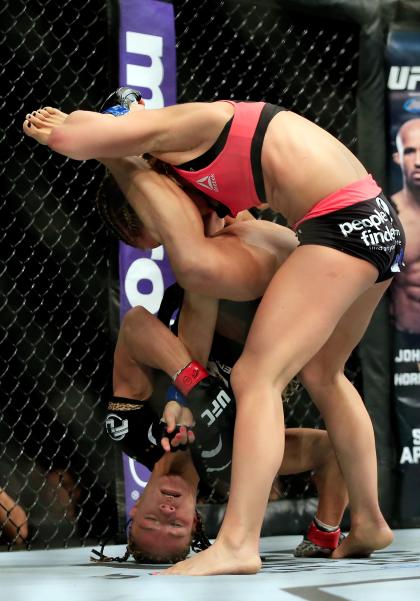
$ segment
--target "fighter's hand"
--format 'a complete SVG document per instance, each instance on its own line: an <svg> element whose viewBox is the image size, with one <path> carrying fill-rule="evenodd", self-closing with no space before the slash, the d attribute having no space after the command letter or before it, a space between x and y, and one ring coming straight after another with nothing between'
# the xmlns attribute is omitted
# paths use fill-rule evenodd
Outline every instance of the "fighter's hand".
<svg viewBox="0 0 420 601"><path fill-rule="evenodd" d="M181 450L185 450L187 446L193 443L195 439L194 432L190 429L194 424L194 419L192 413L188 408L181 405L177 402L172 400L166 404L163 414L162 419L166 424L166 430L168 434L173 436L163 437L161 441L162 446L165 451L169 452L177 449Z"/></svg>
<svg viewBox="0 0 420 601"><path fill-rule="evenodd" d="M62 125L68 116L67 114L53 107L45 107L27 114L23 126L23 131L25 135L33 138L41 144L46 145L51 132L58 126Z"/></svg>

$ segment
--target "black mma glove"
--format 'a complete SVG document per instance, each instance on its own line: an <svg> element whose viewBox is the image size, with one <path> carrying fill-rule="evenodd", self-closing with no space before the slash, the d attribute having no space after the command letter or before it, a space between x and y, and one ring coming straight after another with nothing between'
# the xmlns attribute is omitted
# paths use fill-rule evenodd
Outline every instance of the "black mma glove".
<svg viewBox="0 0 420 601"><path fill-rule="evenodd" d="M117 398L120 405L125 401L127 405L134 405L138 407L131 409L108 409L105 425L108 436L121 447L122 451L134 459L142 463L147 459L147 464L153 464L161 458L164 453L161 443L162 437L167 437L171 441L181 429L178 425L172 433L167 432L165 422L158 418L148 402L137 402L130 399ZM185 450L188 445L179 445L175 447L171 446L171 451Z"/></svg>
<svg viewBox="0 0 420 601"><path fill-rule="evenodd" d="M222 384L220 380L208 374L204 367L194 360L174 377L174 383L178 390L186 397L188 405L194 416L195 424L193 429L196 439L193 457L201 477L205 477L206 481L213 482L220 478L229 482L232 456L234 423L235 419L235 402L231 395Z"/></svg>
<svg viewBox="0 0 420 601"><path fill-rule="evenodd" d="M175 452L180 450L184 451L189 447L188 443L184 444L180 444L176 446L172 446L172 441L179 432L181 427L185 427L187 431L191 431L191 427L184 426L179 424L177 424L174 430L170 434L167 430L167 425L164 420L160 419L158 423L153 422L152 429L152 435L159 444L161 444L161 440L165 437L168 438L170 445L170 451Z"/></svg>

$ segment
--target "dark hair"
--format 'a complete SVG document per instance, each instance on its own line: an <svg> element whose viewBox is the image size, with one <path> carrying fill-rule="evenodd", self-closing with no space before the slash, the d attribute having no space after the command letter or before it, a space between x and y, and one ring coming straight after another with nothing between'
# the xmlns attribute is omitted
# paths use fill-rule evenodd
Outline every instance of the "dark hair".
<svg viewBox="0 0 420 601"><path fill-rule="evenodd" d="M196 526L191 540L185 548L176 555L155 554L151 554L146 551L136 547L131 535L131 518L128 523L128 542L125 553L122 557L108 557L103 554L105 543L101 545L100 551L93 549L91 550L98 558L90 557L91 560L97 562L110 562L114 561L121 562L126 562L131 555L135 561L140 564L161 564L176 563L186 558L191 550L197 553L206 549L211 546L211 544L205 532L201 515L196 508Z"/></svg>
<svg viewBox="0 0 420 601"><path fill-rule="evenodd" d="M149 165L153 170L162 175L166 175L178 183L180 182L178 174L173 170L169 164L147 153L146 153L141 156Z"/></svg>
<svg viewBox="0 0 420 601"><path fill-rule="evenodd" d="M128 202L112 175L107 172L98 190L96 198L96 205L100 216L105 224L111 231L114 235L128 245L133 245L133 238L140 235L144 226Z"/></svg>

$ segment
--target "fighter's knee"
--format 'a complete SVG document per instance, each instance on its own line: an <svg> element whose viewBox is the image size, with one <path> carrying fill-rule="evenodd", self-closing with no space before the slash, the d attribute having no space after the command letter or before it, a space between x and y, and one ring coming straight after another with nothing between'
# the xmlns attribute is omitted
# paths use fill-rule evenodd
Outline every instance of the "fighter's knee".
<svg viewBox="0 0 420 601"><path fill-rule="evenodd" d="M230 379L230 383L236 397L237 395L241 395L242 390L248 386L248 380L252 373L252 365L247 361L246 357L240 357L233 367L231 372Z"/></svg>
<svg viewBox="0 0 420 601"><path fill-rule="evenodd" d="M300 382L304 386L309 392L313 386L319 381L320 377L319 370L308 365L302 368L298 375Z"/></svg>
<svg viewBox="0 0 420 601"><path fill-rule="evenodd" d="M177 282L184 289L192 291L201 291L203 288L208 286L209 282L216 281L220 276L219 272L215 268L215 264L212 262L201 260L196 255L189 253L182 253L177 256L173 266Z"/></svg>
<svg viewBox="0 0 420 601"><path fill-rule="evenodd" d="M251 353L246 353L241 356L232 369L230 380L231 386L237 401L243 397L253 395L254 399L256 394L260 396L267 393L276 392L280 396L285 385L282 379L279 383L278 375L274 370L270 371L264 359Z"/></svg>

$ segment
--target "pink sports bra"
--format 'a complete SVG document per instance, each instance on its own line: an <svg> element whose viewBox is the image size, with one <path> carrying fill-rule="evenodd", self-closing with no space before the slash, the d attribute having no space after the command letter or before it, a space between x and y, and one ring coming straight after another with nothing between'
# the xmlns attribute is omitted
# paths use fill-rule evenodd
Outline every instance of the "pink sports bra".
<svg viewBox="0 0 420 601"><path fill-rule="evenodd" d="M214 200L225 205L234 217L242 210L257 206L265 200L261 166L261 148L266 127L259 127L264 106L273 106L262 102L236 102L228 100L223 102L228 102L235 107L235 111L224 147L208 165L197 170L188 169L188 164L173 167L174 171L178 173L182 178Z"/></svg>

